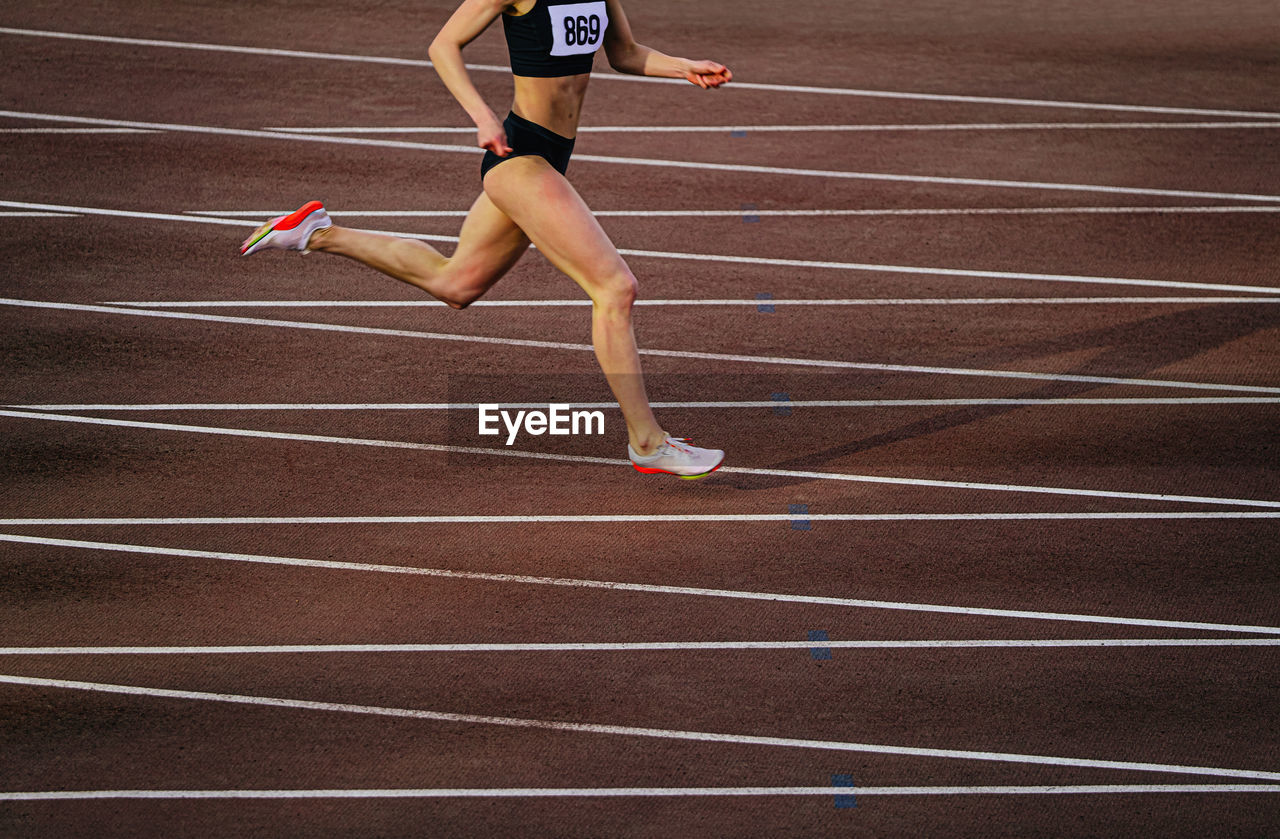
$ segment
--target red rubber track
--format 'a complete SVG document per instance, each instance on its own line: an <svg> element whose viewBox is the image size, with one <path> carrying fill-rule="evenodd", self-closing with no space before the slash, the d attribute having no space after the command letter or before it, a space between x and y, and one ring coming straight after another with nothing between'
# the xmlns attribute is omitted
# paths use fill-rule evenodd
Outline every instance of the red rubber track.
<svg viewBox="0 0 1280 839"><path fill-rule="evenodd" d="M0 834L7 836L962 836L1273 835L1280 830L1280 793L1192 786L1278 783L1280 664L1275 645L840 647L847 641L1280 639L1279 538L1280 295L1274 74L1275 10L1253 2L1051 3L629 3L630 22L642 43L733 68L724 90L595 78L586 102L586 126L724 126L715 133L582 132L570 176L593 209L651 213L600 218L638 276L643 301L742 300L745 305L639 305L635 326L655 402L763 402L763 406L660 408L667 430L728 452L724 468L698 482L628 468L620 415L607 409L604 437L478 437L474 413L376 404L607 402L584 307L142 307L179 301L422 301L408 288L340 259L272 252L241 260L236 245L263 220L319 198L340 224L449 238L459 217L365 217L351 211L466 210L479 188L476 154L386 143L468 146L470 134L337 134L369 145L291 140L276 128L465 125L465 116L424 66L191 48L203 44L420 60L450 4L133 3L106 14L82 0L56 0L0 13L0 214L4 286L0 308ZM90 791L440 790L631 789L625 796L15 800L13 793ZM142 647L695 642L800 641L786 648L144 653ZM536 251L490 293L490 301L583 299ZM1019 123L1196 123L1192 127L770 131L761 126ZM1145 302L791 305L787 299L1153 298ZM830 787L830 794L636 796L635 789ZM54 116L169 125L151 133L72 133ZM466 50L474 64L506 64L496 27ZM473 78L496 110L511 96L505 75L478 69ZM789 744L643 736L634 728L790 740ZM1196 109L1207 113L976 101L964 97ZM922 210L953 213L779 216L777 210ZM17 648L130 647L131 653L19 654ZM746 166L894 175L892 179L752 171ZM187 46L57 38L51 32L148 39ZM712 168L601 162L592 156L710 164ZM854 95L853 90L957 95L960 100ZM372 709L466 715L464 720L388 715ZM278 411L265 403L347 407ZM244 223L199 223L195 210Z"/></svg>

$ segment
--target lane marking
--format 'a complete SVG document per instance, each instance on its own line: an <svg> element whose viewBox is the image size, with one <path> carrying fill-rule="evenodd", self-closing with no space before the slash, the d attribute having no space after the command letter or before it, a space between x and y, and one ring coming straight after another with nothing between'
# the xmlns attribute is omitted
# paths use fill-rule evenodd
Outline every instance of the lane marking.
<svg viewBox="0 0 1280 839"><path fill-rule="evenodd" d="M773 125L745 125L723 126L694 125L680 126L578 126L578 133L605 133L672 134L695 133L732 134L736 132L793 133L998 131L1017 130L1040 131L1063 130L1198 130L1280 128L1280 122L1239 121L1223 122L1164 122L1026 122L1004 123L936 123ZM287 126L266 126L265 130L290 133L375 135L384 134L475 134L475 127L417 126L409 127L391 126L311 127Z"/></svg>
<svg viewBox="0 0 1280 839"><path fill-rule="evenodd" d="M574 160L621 165L804 177L1012 189L1062 191L1243 201L1280 202L1280 195L1156 188L964 177L917 175L673 160L589 154L574 155ZM159 123L1 110L0 117L149 129L164 131L323 143L331 144L472 154L482 153L477 147L272 131L170 123Z"/></svg>
<svg viewBox="0 0 1280 839"><path fill-rule="evenodd" d="M1014 280L1191 289L1206 291L1226 291L1276 295L1280 287L1201 283L1127 278L943 268L862 263L655 251L621 248L618 252L624 256L799 268L862 271L896 274ZM243 228L253 224L244 220L217 218L209 216L132 211L0 200L0 207L97 215L125 218L136 218L232 226ZM426 241L456 243L459 238L452 236L373 230L378 233Z"/></svg>
<svg viewBox="0 0 1280 839"><path fill-rule="evenodd" d="M1040 305L1107 304L1172 305L1280 303L1280 297L1194 297L1088 297L1046 298L907 298L781 299L769 298L769 305L829 306L972 305ZM442 308L447 304L434 300L397 301L393 300L362 301L320 300L288 301L255 300L251 301L222 300L218 301L104 301L100 305L148 308L403 308L427 307ZM634 301L635 306L759 306L760 299L709 299L642 299ZM482 300L472 303L471 307L588 307L592 305L590 299L548 299L544 300Z"/></svg>
<svg viewBox="0 0 1280 839"><path fill-rule="evenodd" d="M1142 131L1168 129L1172 131L1236 128L1280 128L1280 122L1242 122L1070 123L906 123L885 124L853 123L828 126L578 126L577 134L729 134L736 132L791 133L903 132L910 131L1106 131L1111 128L1120 131ZM264 126L265 131L279 131L302 134L475 134L476 128L444 126L331 126L315 128L300 126Z"/></svg>
<svg viewBox="0 0 1280 839"><path fill-rule="evenodd" d="M276 132L310 134L424 134L445 134L474 135L477 129L457 126L419 127L372 126L360 127L310 127L288 126L264 126L263 130ZM591 131L628 130L626 129L592 128L578 126L578 133ZM1267 124L1261 123L1247 122L1246 125Z"/></svg>
<svg viewBox="0 0 1280 839"><path fill-rule="evenodd" d="M425 568L421 567L285 557L31 536L0 533L0 542L168 557L188 558L353 572L366 572L524 585L533 585L654 594L761 601L776 603L814 605L985 617L1055 621L1094 624L1280 636L1280 627L1185 621L916 603L780 593L592 580Z"/></svg>
<svg viewBox="0 0 1280 839"><path fill-rule="evenodd" d="M73 214L50 212L3 211L0 211L0 217L7 218L77 218L78 216Z"/></svg>
<svg viewBox="0 0 1280 839"><path fill-rule="evenodd" d="M27 127L25 128L0 128L0 134L149 134L157 132L146 129L122 128L59 128L37 127Z"/></svg>
<svg viewBox="0 0 1280 839"><path fill-rule="evenodd" d="M708 262L722 262L795 268L849 270L914 275L947 276L971 278L1135 286L1245 292L1273 295L1277 294L1277 287L1182 282L1178 281L1099 277L1095 276L944 268L940 269L926 267L794 259L711 255L631 249L619 249L619 253L626 256L677 259Z"/></svg>
<svg viewBox="0 0 1280 839"><path fill-rule="evenodd" d="M125 695L379 716L473 725L510 727L561 732L819 750L1056 766L1210 776L1275 781L1280 779L1280 772L1201 766L1123 761L984 751L914 747L809 739L530 719L258 696L142 687L138 686L26 677L0 674L0 683L31 687L75 690ZM828 786L824 791L829 796L832 791Z"/></svg>
<svg viewBox="0 0 1280 839"><path fill-rule="evenodd" d="M1243 205L1175 206L1084 206L997 208L909 208L753 210L752 214L759 217L928 216L1092 214L1206 214L1273 213L1280 212L1280 207L1272 205ZM741 218L742 210L593 210L592 214L598 217L694 217ZM331 215L357 217L390 218L465 218L469 210L330 210ZM286 214L292 210L188 210L183 212L195 215L248 218L256 221Z"/></svg>
<svg viewBox="0 0 1280 839"><path fill-rule="evenodd" d="M1280 397L1121 397L1117 398L981 398L935 399L837 400L786 400L786 407L825 408L937 407L1027 407L1050 406L1072 407L1117 406L1275 405L1280 403ZM4 406L15 410L45 412L82 411L139 412L168 411L450 411L477 410L481 403L137 403L129 404L85 403L81 404L33 404ZM654 401L651 406L658 409L735 409L778 408L779 400L765 401ZM595 409L618 410L617 402L570 402L565 404L571 409ZM504 409L526 409L545 408L546 403L502 402L497 407Z"/></svg>
<svg viewBox="0 0 1280 839"><path fill-rule="evenodd" d="M122 218L173 221L244 228L253 224L246 219L230 219L196 215L151 212L90 207L77 207L62 205L0 200L0 206L25 210L48 211L56 214L89 215ZM434 241L457 242L457 237L431 237L419 234L401 234Z"/></svg>
<svg viewBox="0 0 1280 839"><path fill-rule="evenodd" d="M28 420L182 432L188 433L401 449L442 453L469 454L615 466L631 466L629 460L577 455L567 455L509 449L500 449L269 431L224 427L199 426L47 413L0 410L0 416ZM831 480L889 485L1119 499L1162 502L1271 508L1280 508L1280 501L1136 492L895 477L832 472L732 466L722 466L718 471L724 474L741 474L816 480Z"/></svg>
<svg viewBox="0 0 1280 839"><path fill-rule="evenodd" d="M328 214L353 217L393 218L408 217L437 218L465 218L469 213L468 209L450 210L408 210L400 211L392 210L336 211L331 207L327 207ZM232 210L222 211L200 210L184 210L184 214L192 215L251 219L258 220L280 215L288 214L292 210ZM601 214L593 211L596 216ZM1279 206L1275 210L1280 211Z"/></svg>
<svg viewBox="0 0 1280 839"><path fill-rule="evenodd" d="M698 787L542 788L316 789L174 790L96 790L0 792L0 801L137 800L280 799L495 798L626 797L692 797L831 796L832 787ZM1128 784L1124 785L977 786L926 786L856 787L850 790L858 795L881 796L1027 795L1111 794L1183 794L1280 793L1280 784Z"/></svg>
<svg viewBox="0 0 1280 839"><path fill-rule="evenodd" d="M384 148L434 151L458 153L482 154L483 150L476 147L452 144L436 144L389 140L375 140L360 138L313 135L252 129L245 129L187 124L108 119L45 113L0 110L0 118L39 120L52 122L139 129L164 132L192 133L217 136L229 136L272 139Z"/></svg>
<svg viewBox="0 0 1280 839"><path fill-rule="evenodd" d="M136 655L264 655L289 654L370 653L610 652L681 651L783 651L813 648L815 641L821 641L824 649L1000 649L1262 647L1280 646L1280 638L1204 638L1172 639L1150 638L1098 639L1006 639L835 641L823 637L802 641L618 642L516 643L344 644L190 646L76 646L0 647L0 656L86 655L91 656Z"/></svg>
<svg viewBox="0 0 1280 839"><path fill-rule="evenodd" d="M906 100L1122 112L1275 119L1280 118L1280 112L1084 102L1077 101L908 92L735 81L726 90L752 90ZM0 34L140 46L225 52L276 57L312 59L430 68L433 64L426 60L254 47L180 41L121 37L5 27L0 27ZM686 81L608 73L592 73L593 78L602 80L652 84L685 85ZM510 67L501 65L466 64L468 70L510 74Z"/></svg>
<svg viewBox="0 0 1280 839"><path fill-rule="evenodd" d="M426 60L259 47L100 35L8 27L0 27L0 34L98 43L230 53L270 57L309 59L376 64L422 68L432 68L433 64ZM494 65L466 64L468 70L511 72L509 67Z"/></svg>
<svg viewBox="0 0 1280 839"><path fill-rule="evenodd" d="M14 518L0 519L0 526L73 526L292 525L523 524L693 522L789 522L797 520L839 522L1088 521L1173 520L1228 520L1280 518L1280 511L1208 511L1102 512L1085 512L915 513L831 513L800 515L789 513L646 514L524 515L288 516L190 517L110 517Z"/></svg>
<svg viewBox="0 0 1280 839"><path fill-rule="evenodd" d="M909 373L1073 382L1095 384L1280 394L1278 387L1048 373L857 362L641 348L637 351L643 356L771 365L863 370L887 373ZM392 329L181 312L16 299L0 298L0 306L9 306L161 318L342 333L561 350L594 352L592 345L571 343Z"/></svg>

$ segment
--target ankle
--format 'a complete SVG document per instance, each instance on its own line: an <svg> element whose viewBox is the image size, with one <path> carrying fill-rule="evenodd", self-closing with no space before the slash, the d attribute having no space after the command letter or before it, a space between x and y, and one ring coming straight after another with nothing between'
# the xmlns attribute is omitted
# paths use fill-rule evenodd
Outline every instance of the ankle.
<svg viewBox="0 0 1280 839"><path fill-rule="evenodd" d="M668 435L664 431L660 430L643 435L635 435L631 438L630 443L631 447L638 454L643 456L650 455L660 447Z"/></svg>
<svg viewBox="0 0 1280 839"><path fill-rule="evenodd" d="M331 226L329 227L319 228L311 233L307 241L304 246L304 249L312 251L324 251L329 242L331 233L336 228Z"/></svg>

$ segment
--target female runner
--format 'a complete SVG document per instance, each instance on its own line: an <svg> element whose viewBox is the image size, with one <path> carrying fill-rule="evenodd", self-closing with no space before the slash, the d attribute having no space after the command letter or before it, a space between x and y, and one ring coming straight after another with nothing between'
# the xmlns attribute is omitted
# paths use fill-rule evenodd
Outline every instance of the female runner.
<svg viewBox="0 0 1280 839"><path fill-rule="evenodd" d="M486 150L481 168L483 190L464 221L453 257L445 257L426 243L334 226L321 203L312 201L291 214L267 222L241 245L244 256L269 248L328 252L348 257L417 287L459 310L479 298L515 264L532 242L556 267L581 285L592 301L592 337L596 355L627 424L629 457L637 471L697 478L712 473L723 461L723 451L699 448L667 434L655 419L647 399L631 319L637 280L565 175L596 50L603 44L610 65L621 73L686 79L707 90L730 81L733 74L722 64L667 56L635 41L619 0L464 0L434 39L428 53L440 78L477 127L478 145ZM464 66L461 50L501 15L514 74L514 105L502 122L480 97Z"/></svg>

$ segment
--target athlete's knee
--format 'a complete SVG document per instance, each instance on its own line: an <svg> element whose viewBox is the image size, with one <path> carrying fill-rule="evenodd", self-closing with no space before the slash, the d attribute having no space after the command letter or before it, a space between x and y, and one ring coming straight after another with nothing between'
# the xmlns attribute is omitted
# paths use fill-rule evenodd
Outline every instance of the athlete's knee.
<svg viewBox="0 0 1280 839"><path fill-rule="evenodd" d="M436 296L453 309L462 310L482 296L491 283L489 275L472 268L448 266L452 269L442 273L442 281L436 290Z"/></svg>
<svg viewBox="0 0 1280 839"><path fill-rule="evenodd" d="M624 263L598 277L593 284L592 300L597 306L616 311L630 311L637 296L638 284L634 275Z"/></svg>
<svg viewBox="0 0 1280 839"><path fill-rule="evenodd" d="M468 307L483 294L483 290L477 290L458 288L451 288L443 290L441 299L450 307L456 310L464 309Z"/></svg>

